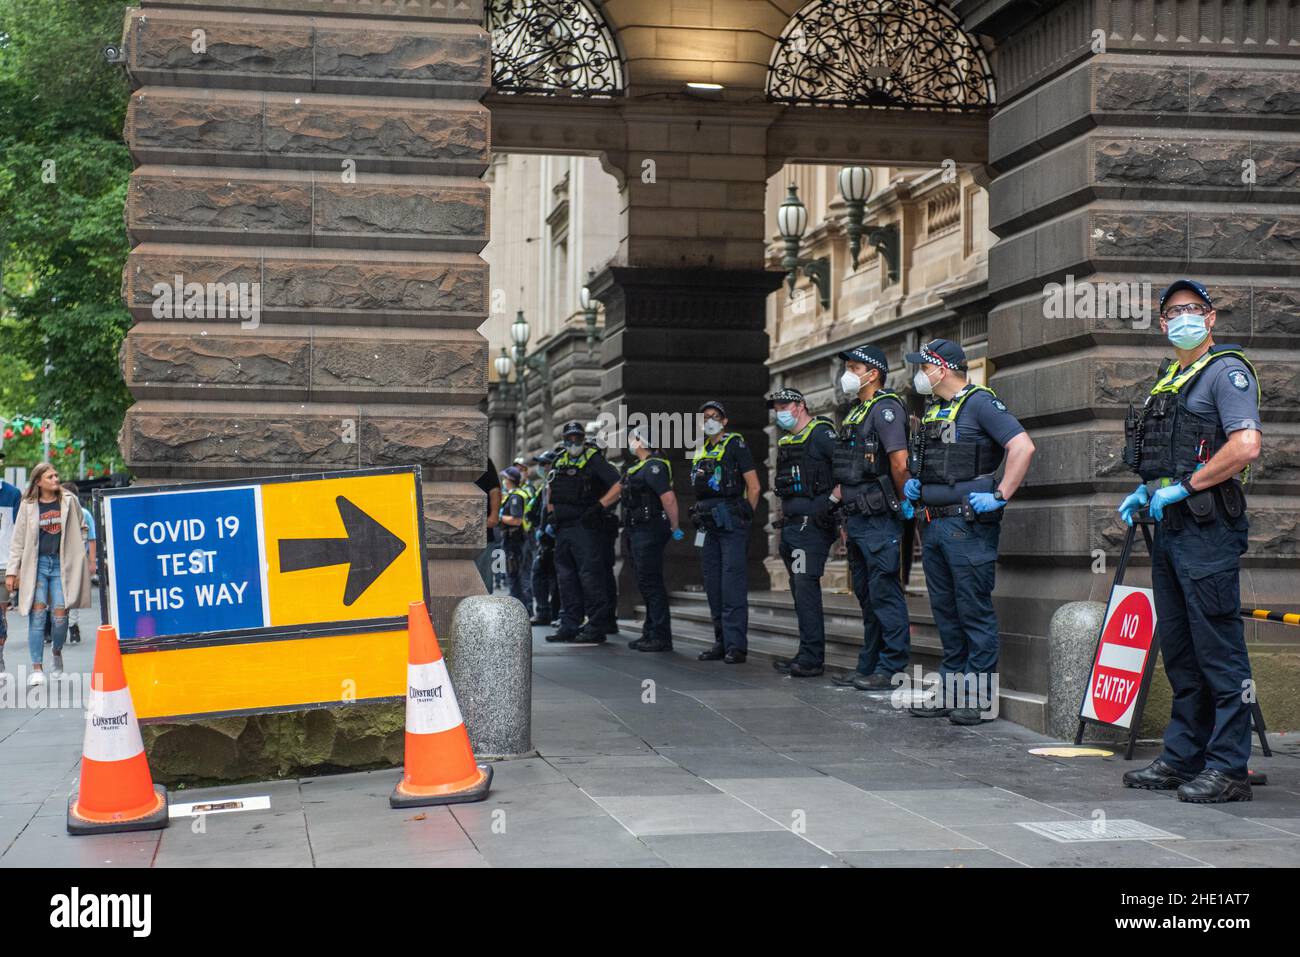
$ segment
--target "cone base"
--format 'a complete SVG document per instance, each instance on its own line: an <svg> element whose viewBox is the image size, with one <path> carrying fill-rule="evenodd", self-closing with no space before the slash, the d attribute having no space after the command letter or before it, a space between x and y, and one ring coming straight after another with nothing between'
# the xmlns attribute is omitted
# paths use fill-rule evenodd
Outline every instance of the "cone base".
<svg viewBox="0 0 1300 957"><path fill-rule="evenodd" d="M69 834L80 835L112 833L160 829L169 827L169 802L166 788L162 785L155 785L154 790L160 806L144 816L120 821L103 822L86 819L76 813L77 793L72 794L69 799L67 814L67 829Z"/></svg>
<svg viewBox="0 0 1300 957"><path fill-rule="evenodd" d="M399 782L390 798L390 807L395 808L402 808L443 805L475 802L484 800L488 795L493 775L493 768L489 765L478 765L479 779L467 788L454 792L439 794L419 794L403 791L403 782Z"/></svg>

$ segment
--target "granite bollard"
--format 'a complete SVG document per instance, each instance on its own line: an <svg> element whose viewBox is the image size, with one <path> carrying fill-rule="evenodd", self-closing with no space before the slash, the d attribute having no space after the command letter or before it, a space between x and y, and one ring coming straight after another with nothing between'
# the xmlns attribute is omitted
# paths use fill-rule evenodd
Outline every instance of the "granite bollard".
<svg viewBox="0 0 1300 957"><path fill-rule="evenodd" d="M471 596L460 601L453 616L449 670L475 755L479 760L515 757L531 753L531 681L532 629L524 606L514 598L494 596Z"/></svg>
<svg viewBox="0 0 1300 957"><path fill-rule="evenodd" d="M1091 672L1092 664L1106 609L1105 603L1092 601L1077 601L1064 604L1053 614L1049 626L1049 669L1048 732L1052 737L1072 742L1077 729L1080 706ZM1091 724L1085 731L1085 742L1117 743L1126 740L1124 732Z"/></svg>

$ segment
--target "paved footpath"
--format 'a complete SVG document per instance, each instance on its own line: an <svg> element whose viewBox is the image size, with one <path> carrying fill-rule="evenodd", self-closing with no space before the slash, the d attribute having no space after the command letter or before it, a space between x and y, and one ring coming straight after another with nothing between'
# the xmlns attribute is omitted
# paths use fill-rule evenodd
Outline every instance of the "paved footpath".
<svg viewBox="0 0 1300 957"><path fill-rule="evenodd" d="M173 792L176 801L268 795L270 810L209 815L201 824L178 818L166 831L72 838L65 833L66 799L76 780L82 732L82 712L74 709L0 709L0 866L695 866L924 867L1117 866L1300 866L1300 749L1280 736L1285 752L1251 762L1271 778L1250 803L1209 807L1180 804L1169 794L1124 789L1118 779L1130 764L1119 758L1049 759L1027 753L1048 740L1000 719L972 730L894 710L888 697L837 688L826 679L783 678L759 660L743 666L697 662L693 654L649 655L628 651L621 640L598 647L548 646L535 636L534 757L498 763L490 798L478 804L399 811L387 806L398 770ZM68 670L90 670L90 641L67 649ZM24 662L21 624L11 616L10 669ZM1085 842L1061 842L1040 832L1072 821ZM1145 839L1097 840L1126 834L1134 822L1158 829Z"/></svg>

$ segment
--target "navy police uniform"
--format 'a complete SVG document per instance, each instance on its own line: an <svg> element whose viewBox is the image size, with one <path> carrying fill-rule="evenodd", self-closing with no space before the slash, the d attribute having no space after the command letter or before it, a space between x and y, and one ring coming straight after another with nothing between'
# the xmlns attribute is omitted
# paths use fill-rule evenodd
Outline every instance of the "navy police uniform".
<svg viewBox="0 0 1300 957"><path fill-rule="evenodd" d="M937 400L928 407L913 442L911 473L922 484L916 513L923 535L923 564L930 601L943 649L940 672L945 690L950 687L950 675L961 675L970 694L990 687L1000 659L998 622L992 599L1003 509L976 515L967 499L971 492L994 492L997 486L994 474L1004 460L1006 444L1026 430L990 388L970 383L949 401ZM924 363L960 370L965 368L965 354L953 344L939 340L950 354L946 357L930 351L905 356L907 362Z"/></svg>
<svg viewBox="0 0 1300 957"><path fill-rule="evenodd" d="M1250 752L1251 708L1245 693L1252 679L1240 610L1240 557L1247 549L1248 522L1242 477L1234 477L1165 507L1154 533L1152 579L1161 654L1173 694L1172 711L1160 760L1187 777L1213 770L1244 781ZM1165 360L1140 416L1131 412L1126 427L1125 461L1140 475L1150 493L1188 478L1226 444L1231 433L1245 429L1260 430L1259 388L1253 367L1239 346L1218 344L1183 369L1176 360ZM1210 305L1205 288L1183 280L1166 290L1161 303L1177 288L1192 288Z"/></svg>
<svg viewBox="0 0 1300 957"><path fill-rule="evenodd" d="M781 501L782 518L773 524L780 528L779 552L787 570L799 629L799 644L797 654L790 664L797 664L796 674L808 672L820 673L824 666L825 648L825 629L821 582L830 548L834 539L834 523L830 513L830 493L834 485L831 475L831 463L835 448L835 432L832 424L823 417L814 417L799 431L784 435L779 440L773 490ZM804 402L803 393L787 388L774 393L768 400L769 409L777 402Z"/></svg>
<svg viewBox="0 0 1300 957"><path fill-rule="evenodd" d="M646 615L641 637L632 646L652 645L662 650L671 650L672 640L668 596L664 576L664 551L671 534L669 520L663 509L661 496L673 489L671 464L656 453L627 466L622 478L622 519L638 589L645 604Z"/></svg>
<svg viewBox="0 0 1300 957"><path fill-rule="evenodd" d="M908 448L908 413L896 394L880 388L864 401L859 401L844 418L838 437L832 474L841 491L848 562L852 585L863 614L863 643L856 670L861 677L878 674L889 677L906 669L910 655L910 630L908 612L900 574L902 531L901 504L891 475L890 454ZM863 362L880 370L882 382L889 369L882 352L871 346L839 354L841 359Z"/></svg>
<svg viewBox="0 0 1300 957"><path fill-rule="evenodd" d="M727 432L704 440L692 456L691 485L697 501L691 508L692 519L705 536L701 551L701 567L715 633L715 645L709 655L719 651L747 655L748 598L747 587L747 548L754 511L745 497L744 473L756 470L752 453L739 433Z"/></svg>
<svg viewBox="0 0 1300 957"><path fill-rule="evenodd" d="M551 640L570 641L580 638L584 641L602 642L606 639L603 624L609 617L609 598L605 584L604 558L605 512L598 501L619 479L618 473L594 445L584 444L581 452L574 454L566 449L556 458L548 483L549 502L556 540L555 563L562 604L559 629ZM582 629L584 612L587 625Z"/></svg>

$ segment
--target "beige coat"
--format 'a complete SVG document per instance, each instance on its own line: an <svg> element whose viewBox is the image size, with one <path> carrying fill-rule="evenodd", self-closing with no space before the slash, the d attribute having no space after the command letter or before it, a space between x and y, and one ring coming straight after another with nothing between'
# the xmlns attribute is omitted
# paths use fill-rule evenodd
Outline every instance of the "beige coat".
<svg viewBox="0 0 1300 957"><path fill-rule="evenodd" d="M66 608L89 608L91 596L91 575L86 553L87 524L80 503L75 495L62 490L61 514L62 530L60 549L61 576ZM34 601L38 558L39 508L37 500L25 500L19 506L12 543L5 570L5 576L17 576L19 601L16 610L23 615L30 614Z"/></svg>

